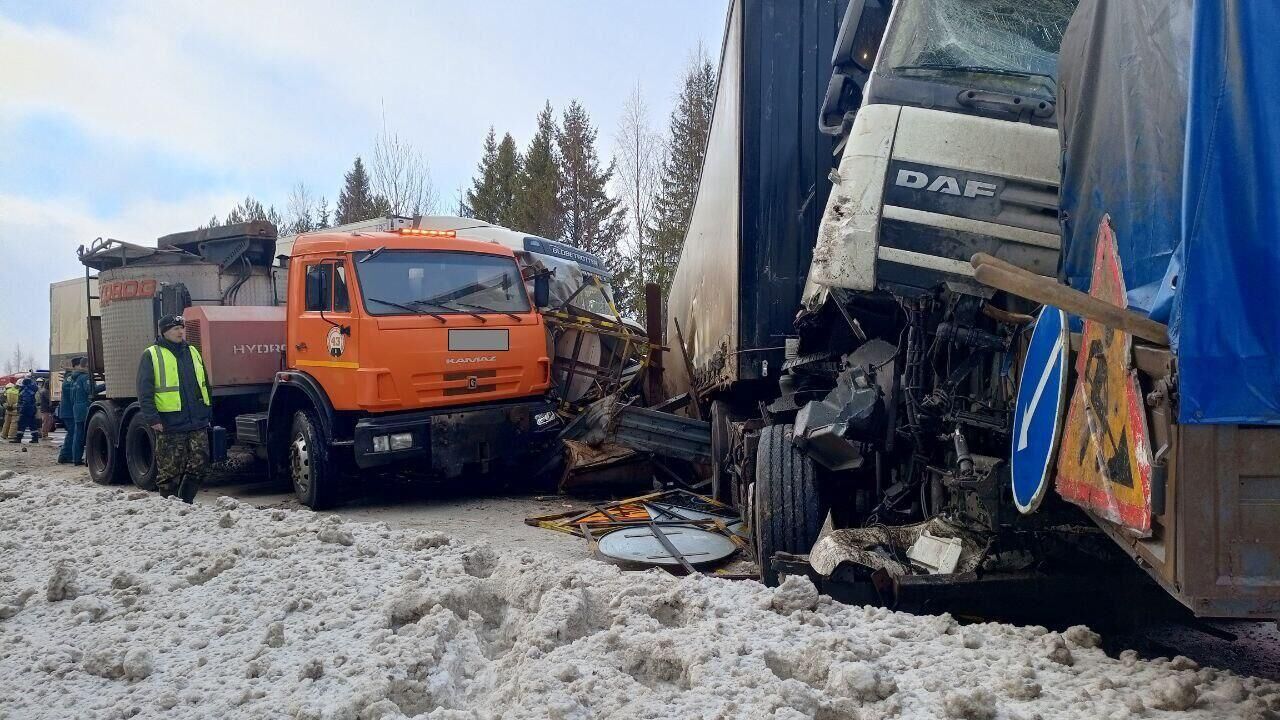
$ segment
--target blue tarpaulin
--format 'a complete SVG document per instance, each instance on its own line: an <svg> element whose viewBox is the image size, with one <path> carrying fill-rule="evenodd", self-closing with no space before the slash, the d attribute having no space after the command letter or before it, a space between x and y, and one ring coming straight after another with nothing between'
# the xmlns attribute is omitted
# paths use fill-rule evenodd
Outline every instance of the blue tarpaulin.
<svg viewBox="0 0 1280 720"><path fill-rule="evenodd" d="M1083 0L1062 43L1059 97L1063 155L1063 279L1078 289L1088 290L1097 225L1104 214L1112 217L1131 307L1169 324L1179 371L1179 423L1280 423L1280 102L1280 2L1240 0Z"/></svg>

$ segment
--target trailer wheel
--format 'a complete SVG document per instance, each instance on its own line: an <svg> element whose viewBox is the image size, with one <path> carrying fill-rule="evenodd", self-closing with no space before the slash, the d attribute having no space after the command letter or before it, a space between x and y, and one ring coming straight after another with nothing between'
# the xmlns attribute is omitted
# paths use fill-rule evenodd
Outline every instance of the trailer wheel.
<svg viewBox="0 0 1280 720"><path fill-rule="evenodd" d="M115 418L105 412L98 412L89 420L86 430L85 459L91 481L97 484L105 485L120 484L127 480L128 470L115 441L116 435Z"/></svg>
<svg viewBox="0 0 1280 720"><path fill-rule="evenodd" d="M775 552L808 553L818 538L826 513L820 500L815 464L795 447L793 439L793 425L771 425L762 429L757 454L754 484L751 501L751 527L760 568L761 581L769 585L777 585L779 575L771 566L770 560Z"/></svg>
<svg viewBox="0 0 1280 720"><path fill-rule="evenodd" d="M153 429L145 423L140 412L131 418L125 434L124 453L129 475L134 485L143 490L152 491L156 490L155 434Z"/></svg>
<svg viewBox="0 0 1280 720"><path fill-rule="evenodd" d="M324 442L318 429L319 425L313 411L304 409L294 413L289 442L289 466L294 492L301 503L314 510L321 510L332 506L335 494L336 474L329 457L328 447Z"/></svg>
<svg viewBox="0 0 1280 720"><path fill-rule="evenodd" d="M731 461L730 452L730 420L728 403L722 400L716 400L711 403L710 412L710 447L712 471L711 480L711 494L714 499L732 505L735 500L732 484L733 480L728 470L728 466Z"/></svg>

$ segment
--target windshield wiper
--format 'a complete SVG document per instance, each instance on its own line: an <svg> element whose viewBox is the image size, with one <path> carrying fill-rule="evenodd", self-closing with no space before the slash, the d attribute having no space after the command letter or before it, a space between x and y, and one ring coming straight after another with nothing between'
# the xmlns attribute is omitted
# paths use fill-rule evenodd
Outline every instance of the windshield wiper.
<svg viewBox="0 0 1280 720"><path fill-rule="evenodd" d="M363 263L376 257L384 251L385 251L387 246L383 245L372 250L363 257L356 261L359 263Z"/></svg>
<svg viewBox="0 0 1280 720"><path fill-rule="evenodd" d="M454 304L474 309L479 311L504 314L512 318L513 320L520 321L522 317L513 312L467 303L459 301L454 301Z"/></svg>
<svg viewBox="0 0 1280 720"><path fill-rule="evenodd" d="M1052 86L1056 89L1056 79L1050 74L1037 72L976 65L957 65L941 63L927 63L923 64L911 64L895 66L892 70L935 70L955 72L965 72L1024 78L1046 78Z"/></svg>
<svg viewBox="0 0 1280 720"><path fill-rule="evenodd" d="M421 300L412 300L410 304L416 306L426 305L464 313L473 316L483 323L487 323L487 318L475 312L445 304L428 300Z"/></svg>
<svg viewBox="0 0 1280 720"><path fill-rule="evenodd" d="M439 314L432 312L413 306L376 298L370 297L366 301L374 302L398 308L417 314L426 314L431 316L443 323L447 321L445 317Z"/></svg>

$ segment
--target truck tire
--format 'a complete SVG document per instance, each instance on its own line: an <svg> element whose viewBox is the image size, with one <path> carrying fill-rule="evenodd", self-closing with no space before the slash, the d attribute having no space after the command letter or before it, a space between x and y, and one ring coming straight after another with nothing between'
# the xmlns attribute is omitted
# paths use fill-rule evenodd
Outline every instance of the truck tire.
<svg viewBox="0 0 1280 720"><path fill-rule="evenodd" d="M337 474L329 456L329 449L319 430L319 423L313 410L303 409L294 413L288 447L289 470L295 495L305 505L314 510L327 509L333 505L336 493Z"/></svg>
<svg viewBox="0 0 1280 720"><path fill-rule="evenodd" d="M105 412L97 412L89 421L86 428L85 459L91 481L97 484L106 485L121 484L128 479L128 470L120 448L116 443L117 430L115 417Z"/></svg>
<svg viewBox="0 0 1280 720"><path fill-rule="evenodd" d="M760 568L761 581L769 585L776 585L779 579L770 562L774 552L801 554L808 553L819 536L826 514L820 499L816 469L813 461L799 451L793 443L793 425L771 425L762 429L757 454L751 509L751 527Z"/></svg>
<svg viewBox="0 0 1280 720"><path fill-rule="evenodd" d="M730 459L730 417L728 403L722 400L714 400L710 407L710 419L711 485L711 493L713 498L721 502L732 505L735 498L732 475L728 471Z"/></svg>
<svg viewBox="0 0 1280 720"><path fill-rule="evenodd" d="M128 469L128 473L134 485L142 490L153 491L157 489L156 477L155 444L155 434L153 429L145 423L140 413L136 413L130 420L125 434L124 449L124 458Z"/></svg>

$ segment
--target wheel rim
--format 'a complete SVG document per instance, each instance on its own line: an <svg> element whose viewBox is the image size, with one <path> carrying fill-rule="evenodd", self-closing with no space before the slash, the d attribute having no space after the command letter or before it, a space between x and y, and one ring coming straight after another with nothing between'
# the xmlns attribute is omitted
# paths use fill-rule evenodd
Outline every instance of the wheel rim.
<svg viewBox="0 0 1280 720"><path fill-rule="evenodd" d="M296 493L302 498L308 496L312 482L311 457L305 435L299 432L294 438L290 449L292 479Z"/></svg>

